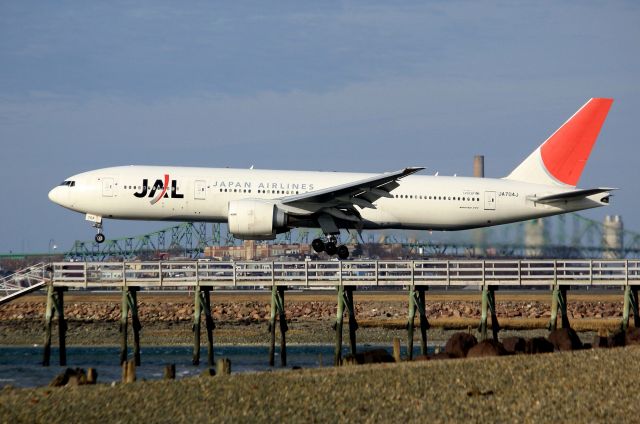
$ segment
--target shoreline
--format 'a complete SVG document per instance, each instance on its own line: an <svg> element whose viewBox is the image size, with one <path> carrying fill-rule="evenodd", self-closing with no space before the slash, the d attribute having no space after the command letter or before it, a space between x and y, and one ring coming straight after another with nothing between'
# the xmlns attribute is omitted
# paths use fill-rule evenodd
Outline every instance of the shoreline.
<svg viewBox="0 0 640 424"><path fill-rule="evenodd" d="M128 384L22 389L0 389L0 420L13 422L56 422L62 420L70 422L170 422L201 420L221 422L387 422L408 421L463 422L636 422L640 392L631 389L640 370L640 347L628 347L544 354L438 361L404 362L396 364L365 365L236 374L212 377L197 377L174 380L142 381ZM349 391L344 382L358 389Z"/></svg>

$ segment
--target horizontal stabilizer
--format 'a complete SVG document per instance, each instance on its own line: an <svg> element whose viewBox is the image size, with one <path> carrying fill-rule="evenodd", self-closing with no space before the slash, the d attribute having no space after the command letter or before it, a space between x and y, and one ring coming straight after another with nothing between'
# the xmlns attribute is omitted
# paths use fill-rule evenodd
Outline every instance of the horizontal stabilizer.
<svg viewBox="0 0 640 424"><path fill-rule="evenodd" d="M611 191L616 190L615 188L593 188L591 189L585 189L569 191L540 197L530 196L529 195L528 199L539 203L544 203L548 204L560 201L565 201L583 198L596 194L603 193L607 193Z"/></svg>

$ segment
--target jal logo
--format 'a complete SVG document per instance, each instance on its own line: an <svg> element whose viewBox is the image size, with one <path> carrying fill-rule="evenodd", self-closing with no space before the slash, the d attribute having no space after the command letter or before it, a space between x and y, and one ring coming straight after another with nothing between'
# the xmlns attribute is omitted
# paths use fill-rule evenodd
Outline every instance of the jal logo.
<svg viewBox="0 0 640 424"><path fill-rule="evenodd" d="M169 183L170 179L169 174L164 174L164 180L156 179L152 187L148 183L149 179L143 179L142 186L142 191L134 193L134 196L140 198L149 197L153 199L149 203L153 205L158 202L160 199L169 197L174 198L184 198L183 194L178 193L177 184L177 180L171 180L171 185L170 196L167 192L169 187Z"/></svg>

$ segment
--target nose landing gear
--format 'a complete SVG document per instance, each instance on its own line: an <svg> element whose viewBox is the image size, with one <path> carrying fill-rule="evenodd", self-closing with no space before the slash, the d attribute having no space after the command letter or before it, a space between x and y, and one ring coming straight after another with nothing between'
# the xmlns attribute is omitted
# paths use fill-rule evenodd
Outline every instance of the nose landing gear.
<svg viewBox="0 0 640 424"><path fill-rule="evenodd" d="M98 232L95 236L95 242L99 244L103 243L105 240L105 236L102 232L102 224L100 223L94 223L93 227L97 228Z"/></svg>
<svg viewBox="0 0 640 424"><path fill-rule="evenodd" d="M97 233L94 239L96 243L100 244L105 241L105 237L102 231L103 226L102 223L102 217L100 216L87 213L85 217L85 220L92 222L92 226L97 229Z"/></svg>
<svg viewBox="0 0 640 424"><path fill-rule="evenodd" d="M344 245L337 245L337 239L334 235L330 235L327 242L326 242L319 238L313 240L311 244L314 251L318 253L325 252L330 256L337 255L339 259L344 260L349 257L349 252L348 248Z"/></svg>

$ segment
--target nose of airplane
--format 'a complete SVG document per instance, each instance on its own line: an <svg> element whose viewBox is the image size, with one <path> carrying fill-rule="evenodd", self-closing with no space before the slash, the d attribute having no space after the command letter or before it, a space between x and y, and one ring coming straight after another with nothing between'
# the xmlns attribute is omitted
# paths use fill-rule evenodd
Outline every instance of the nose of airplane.
<svg viewBox="0 0 640 424"><path fill-rule="evenodd" d="M63 189L63 187L61 187L57 186L52 189L48 194L49 199L53 202L57 204L62 204L62 196L61 189Z"/></svg>

